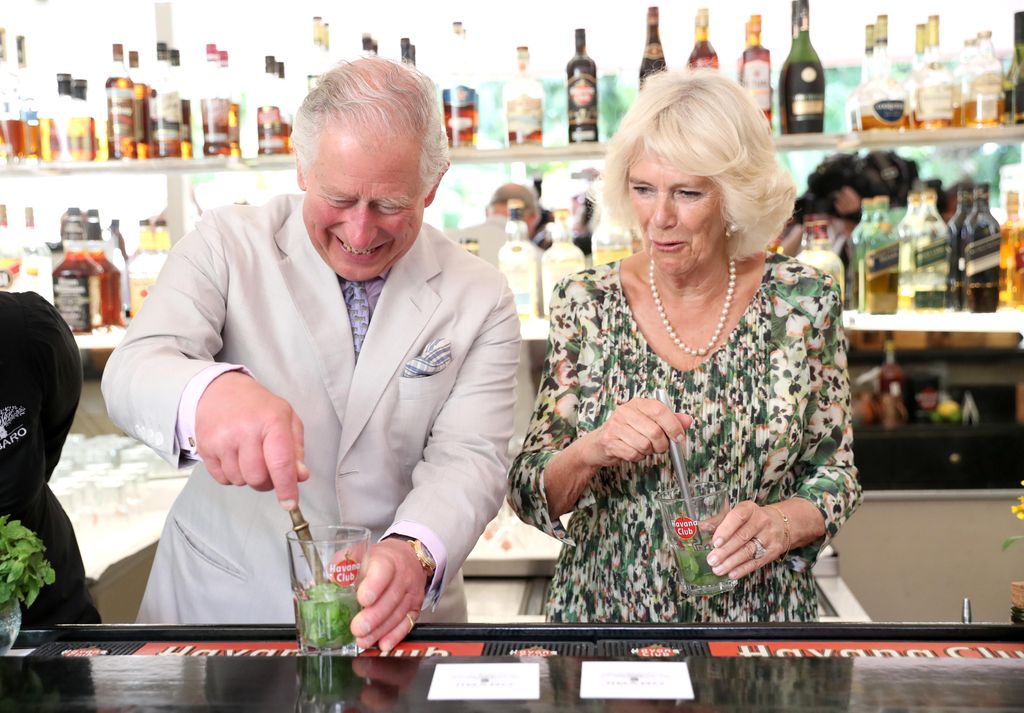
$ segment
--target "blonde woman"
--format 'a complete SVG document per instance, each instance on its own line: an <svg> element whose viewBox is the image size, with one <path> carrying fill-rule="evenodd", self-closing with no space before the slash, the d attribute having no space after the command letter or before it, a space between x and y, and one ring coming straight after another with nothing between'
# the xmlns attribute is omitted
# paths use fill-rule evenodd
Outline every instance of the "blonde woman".
<svg viewBox="0 0 1024 713"><path fill-rule="evenodd" d="M849 391L838 284L813 269L763 249L785 224L794 203L793 182L777 163L768 124L744 89L718 73L677 71L650 78L608 148L602 191L603 207L613 220L640 231L644 250L628 258L569 277L554 290L546 367L527 439L510 472L510 500L522 519L564 542L553 583L547 614L554 621L768 621L816 619L817 599L810 567L860 501L861 491L853 462ZM739 581L735 589L719 596L686 598L679 593L677 568L666 546L654 494L673 483L667 457L669 439L688 440L690 479L727 485L733 508L714 533L709 561L716 573ZM652 399L655 388L666 387L674 409ZM570 513L567 529L558 519Z"/></svg>

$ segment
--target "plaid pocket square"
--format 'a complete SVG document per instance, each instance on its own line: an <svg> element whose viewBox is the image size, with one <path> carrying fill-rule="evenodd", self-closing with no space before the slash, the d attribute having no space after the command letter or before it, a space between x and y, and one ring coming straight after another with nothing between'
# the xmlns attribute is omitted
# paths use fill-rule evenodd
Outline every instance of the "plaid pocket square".
<svg viewBox="0 0 1024 713"><path fill-rule="evenodd" d="M424 348L421 354L404 365L402 377L409 378L419 378L433 375L443 370L451 362L451 342L445 338L439 338L431 341Z"/></svg>

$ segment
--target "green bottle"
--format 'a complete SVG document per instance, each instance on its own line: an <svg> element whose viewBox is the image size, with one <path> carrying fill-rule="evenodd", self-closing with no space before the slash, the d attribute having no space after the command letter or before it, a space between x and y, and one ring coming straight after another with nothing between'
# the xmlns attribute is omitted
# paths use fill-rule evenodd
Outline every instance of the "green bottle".
<svg viewBox="0 0 1024 713"><path fill-rule="evenodd" d="M793 39L790 52L783 65L780 77L780 100L781 130L783 134L806 133L822 133L824 121L825 80L823 67L811 43L809 32L809 0L792 0L793 24Z"/></svg>

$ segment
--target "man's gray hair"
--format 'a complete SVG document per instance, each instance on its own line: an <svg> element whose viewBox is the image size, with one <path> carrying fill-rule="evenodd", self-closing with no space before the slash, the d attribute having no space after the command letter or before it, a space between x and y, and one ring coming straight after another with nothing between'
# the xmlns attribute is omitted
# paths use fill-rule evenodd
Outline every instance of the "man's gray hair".
<svg viewBox="0 0 1024 713"><path fill-rule="evenodd" d="M368 57L349 62L339 62L321 76L316 87L306 96L295 117L292 139L302 170L309 171L316 162L320 136L325 120L334 121L368 138L383 142L399 137L417 139L421 142L420 177L424 190L429 190L449 166L448 144L433 80L412 66L377 57Z"/></svg>

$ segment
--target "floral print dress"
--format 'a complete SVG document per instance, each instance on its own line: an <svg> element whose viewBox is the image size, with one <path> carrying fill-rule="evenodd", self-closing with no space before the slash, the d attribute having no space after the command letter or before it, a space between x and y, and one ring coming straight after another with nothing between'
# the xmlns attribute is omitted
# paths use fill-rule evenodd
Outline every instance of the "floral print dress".
<svg viewBox="0 0 1024 713"><path fill-rule="evenodd" d="M853 462L849 388L839 292L832 279L792 259L769 254L760 286L728 340L695 369L679 372L653 352L636 325L621 286L618 262L571 275L558 285L552 298L549 343L538 399L523 449L511 467L509 499L523 521L564 542L552 584L547 614L551 620L569 622L620 622L803 621L817 619L817 595L810 569L817 556L860 502L861 490ZM652 398L656 387L665 386L678 412L691 414L695 424L686 432L690 481L727 483L732 504L752 498L759 506L799 496L815 504L824 518L826 535L741 579L733 591L711 597L684 597L679 593L676 563L667 547L654 494L674 483L668 453L598 471L575 505L566 529L549 515L542 474L550 458L580 436L599 427L616 407L636 397Z"/></svg>

